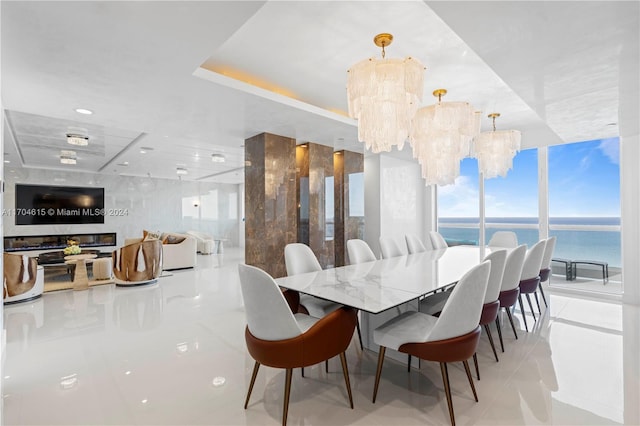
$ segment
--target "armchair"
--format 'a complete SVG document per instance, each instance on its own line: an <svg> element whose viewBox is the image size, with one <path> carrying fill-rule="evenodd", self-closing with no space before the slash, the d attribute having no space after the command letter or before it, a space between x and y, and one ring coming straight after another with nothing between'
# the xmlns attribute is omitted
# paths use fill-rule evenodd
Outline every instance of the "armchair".
<svg viewBox="0 0 640 426"><path fill-rule="evenodd" d="M163 255L163 248L160 240L147 240L126 245L112 252L113 269L116 285L121 286L127 286L147 284L155 282L162 271Z"/></svg>
<svg viewBox="0 0 640 426"><path fill-rule="evenodd" d="M197 231L187 231L187 235L193 236L196 240L197 246L197 252L204 255L208 255L212 254L216 252L216 248L215 239L211 236L205 233Z"/></svg>
<svg viewBox="0 0 640 426"><path fill-rule="evenodd" d="M44 290L44 271L43 267L37 264L37 259L26 255L3 253L4 274L3 295L4 304L8 304L30 300L40 297Z"/></svg>

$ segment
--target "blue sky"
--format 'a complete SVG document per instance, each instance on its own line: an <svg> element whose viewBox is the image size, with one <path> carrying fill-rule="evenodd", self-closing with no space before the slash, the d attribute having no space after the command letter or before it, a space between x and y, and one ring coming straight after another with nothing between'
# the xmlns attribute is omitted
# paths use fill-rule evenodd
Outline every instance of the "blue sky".
<svg viewBox="0 0 640 426"><path fill-rule="evenodd" d="M619 154L619 138L611 138L549 147L549 208L551 217L620 216ZM485 209L487 217L529 217L538 215L537 152L536 148L518 152L513 162L513 169L509 171L506 178L497 177L485 181ZM444 217L478 217L478 180L477 159L465 158L461 164L461 175L454 185L439 187L439 216Z"/></svg>

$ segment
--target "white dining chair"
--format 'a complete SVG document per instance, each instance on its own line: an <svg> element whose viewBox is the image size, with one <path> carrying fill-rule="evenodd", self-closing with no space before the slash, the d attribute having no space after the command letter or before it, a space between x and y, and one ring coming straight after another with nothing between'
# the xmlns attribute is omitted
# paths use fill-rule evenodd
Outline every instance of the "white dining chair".
<svg viewBox="0 0 640 426"><path fill-rule="evenodd" d="M411 254L424 252L428 250L432 250L433 248L432 244L430 239L424 242L419 238L416 235L408 234L405 237L408 253Z"/></svg>
<svg viewBox="0 0 640 426"><path fill-rule="evenodd" d="M511 310L518 300L520 278L522 273L523 265L526 254L526 245L523 244L517 247L510 252L507 257L502 283L498 299L500 303L499 309L504 308L506 312L514 334L515 339L519 338L514 324ZM496 321L502 352L504 352L504 345L501 330L500 318L497 316Z"/></svg>
<svg viewBox="0 0 640 426"><path fill-rule="evenodd" d="M497 319L500 304L498 299L502 284L507 256L507 250L496 250L486 256L483 261L491 261L491 269L487 289L484 298L481 318L479 323L485 330L497 363L499 360L489 325ZM419 311L426 314L438 316L442 311L452 293L451 291L437 292L419 301ZM474 353L474 363L478 380L479 378L479 369L476 355ZM499 335L502 330L498 330Z"/></svg>
<svg viewBox="0 0 640 426"><path fill-rule="evenodd" d="M245 338L248 351L255 361L253 371L243 408L247 409L260 365L286 369L282 424L286 426L293 369L313 365L338 355L340 356L350 407L354 408L345 352L352 338L356 322L356 311L352 308L343 307L320 319L299 313L292 313L282 293L271 276L261 269L241 263L238 267L247 323Z"/></svg>
<svg viewBox="0 0 640 426"><path fill-rule="evenodd" d="M381 251L381 255L382 259L386 259L394 257L402 256L406 254L400 247L396 241L392 238L384 237L380 237L379 242Z"/></svg>
<svg viewBox="0 0 640 426"><path fill-rule="evenodd" d="M497 318L500 305L499 300L499 294L501 289L507 257L507 250L502 249L493 251L484 258L485 261L491 261L491 269L479 324L484 328L496 361L499 362L498 354L497 353L490 328L490 324L495 322ZM479 368L476 354L474 354L474 363L478 380L480 380Z"/></svg>
<svg viewBox="0 0 640 426"><path fill-rule="evenodd" d="M548 307L542 284L543 282L547 282L547 280L550 285L551 273L551 262L555 248L556 244L556 237L552 236L546 240L545 250L544 253L540 273L540 279L539 288L544 302L546 307Z"/></svg>
<svg viewBox="0 0 640 426"><path fill-rule="evenodd" d="M322 268L317 258L309 246L299 243L286 244L284 252L285 256L285 265L288 277L289 276L312 272L321 271ZM317 318L321 318L333 311L341 307L342 305L308 295L301 294L300 297L300 303L307 311L310 316Z"/></svg>
<svg viewBox="0 0 640 426"><path fill-rule="evenodd" d="M290 243L285 246L285 265L288 277L289 276L312 272L321 271L322 267L310 247L301 243ZM342 305L309 295L300 294L300 305L306 309L310 316L320 318L342 307ZM356 323L360 345L363 349L359 322Z"/></svg>
<svg viewBox="0 0 640 426"><path fill-rule="evenodd" d="M376 344L380 346L373 395L373 402L375 404L386 348L390 348L426 360L439 362L451 421L455 425L455 420L450 389L447 363L462 361L476 402L478 401L477 395L467 360L476 352L480 336L479 322L491 267L491 261L485 261L468 271L458 282L439 317L435 317L420 312L410 311L392 319L374 330L373 337Z"/></svg>
<svg viewBox="0 0 640 426"><path fill-rule="evenodd" d="M352 239L347 241L347 250L350 262L350 264L356 264L373 261L377 260L374 253L366 242L360 239Z"/></svg>
<svg viewBox="0 0 640 426"><path fill-rule="evenodd" d="M488 244L489 247L516 248L518 245L517 235L514 232L510 231L498 231L493 234Z"/></svg>
<svg viewBox="0 0 640 426"><path fill-rule="evenodd" d="M433 249L441 249L446 248L449 246L444 238L439 232L435 231L430 231L430 235L431 243L433 247Z"/></svg>
<svg viewBox="0 0 640 426"><path fill-rule="evenodd" d="M528 250L525 259L519 285L519 289L520 293L518 297L520 307L526 331L528 332L528 327L522 299L523 293L526 297L535 323L536 318L530 296L533 292L540 314L541 312L539 302L537 296L537 292L540 282L540 272L546 244L546 240L541 240Z"/></svg>

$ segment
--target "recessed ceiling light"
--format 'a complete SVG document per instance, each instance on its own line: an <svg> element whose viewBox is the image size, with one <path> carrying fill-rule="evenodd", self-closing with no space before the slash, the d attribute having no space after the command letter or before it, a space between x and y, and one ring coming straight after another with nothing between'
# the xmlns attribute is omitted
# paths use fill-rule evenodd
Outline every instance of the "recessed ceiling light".
<svg viewBox="0 0 640 426"><path fill-rule="evenodd" d="M226 160L225 156L222 154L215 153L211 155L211 158L212 162L220 163L224 163Z"/></svg>
<svg viewBox="0 0 640 426"><path fill-rule="evenodd" d="M177 174L180 175L186 175L188 173L187 169L183 168L177 168L176 171Z"/></svg>
<svg viewBox="0 0 640 426"><path fill-rule="evenodd" d="M77 111L75 112L86 115L90 115L94 113L90 110L82 108L78 108L74 110Z"/></svg>

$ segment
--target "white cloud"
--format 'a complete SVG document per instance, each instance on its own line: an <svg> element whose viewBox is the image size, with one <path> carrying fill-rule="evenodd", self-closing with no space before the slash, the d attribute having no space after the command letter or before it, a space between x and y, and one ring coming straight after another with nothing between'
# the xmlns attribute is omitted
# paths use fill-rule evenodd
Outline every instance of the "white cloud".
<svg viewBox="0 0 640 426"><path fill-rule="evenodd" d="M606 157L608 157L611 163L618 165L620 164L619 142L617 138L611 138L607 139L602 139L598 147Z"/></svg>
<svg viewBox="0 0 640 426"><path fill-rule="evenodd" d="M478 205L479 195L478 190L473 184L472 180L467 176L460 176L456 178L454 185L449 185L438 188L438 213L440 217L478 217Z"/></svg>

